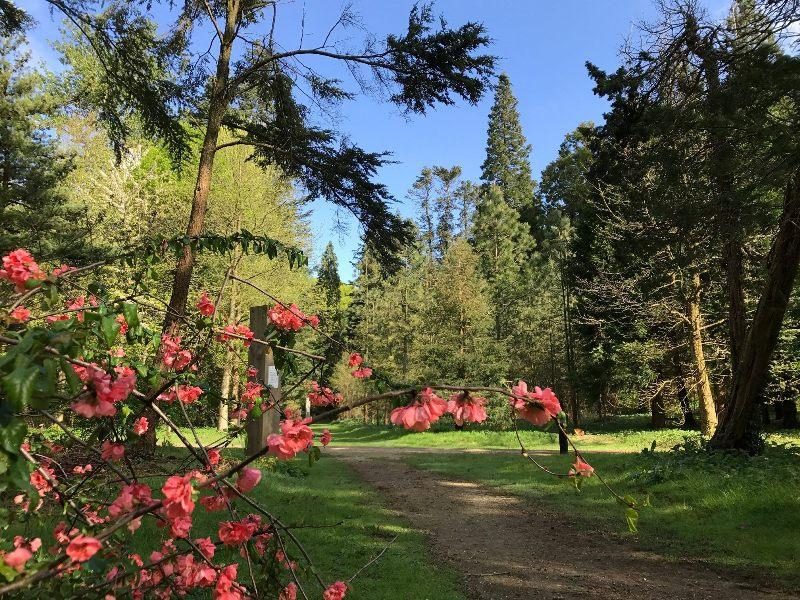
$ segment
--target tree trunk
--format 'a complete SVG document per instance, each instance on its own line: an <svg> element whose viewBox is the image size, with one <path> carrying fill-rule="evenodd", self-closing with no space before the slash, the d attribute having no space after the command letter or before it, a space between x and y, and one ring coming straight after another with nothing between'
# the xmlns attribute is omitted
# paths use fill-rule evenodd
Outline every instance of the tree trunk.
<svg viewBox="0 0 800 600"><path fill-rule="evenodd" d="M198 170L189 221L186 230L186 235L191 238L202 234L212 180L214 160L223 118L228 109L229 99L227 87L228 83L231 54L237 19L236 10L228 14L225 32L221 42L215 77L211 88L206 129L200 152ZM169 307L163 327L166 331L183 316L186 307L195 258L195 253L191 245L185 245L176 267Z"/></svg>
<svg viewBox="0 0 800 600"><path fill-rule="evenodd" d="M201 148L197 175L189 221L186 230L186 235L190 237L199 236L203 229L213 171L213 163L223 118L228 108L229 98L227 89L232 48L239 19L239 2L233 2L228 5L225 30L222 36L216 70L216 74L211 87L206 130ZM185 245L176 266L169 304L161 330L167 332L181 320L185 312L195 259L195 253L190 245ZM160 420L155 412L148 408L143 412L151 425L142 437L142 443L145 451L151 454L156 450L156 430Z"/></svg>
<svg viewBox="0 0 800 600"><path fill-rule="evenodd" d="M663 387L651 398L651 426L656 429L665 428L667 425L667 417L664 404Z"/></svg>
<svg viewBox="0 0 800 600"><path fill-rule="evenodd" d="M800 170L793 174L786 188L784 206L779 229L773 243L768 274L754 317L743 346L739 365L735 373L729 401L722 425L711 440L711 447L718 449L740 449L750 451L756 450L752 434L748 434L748 424L752 417L755 405L763 390L772 354L776 345L800 261Z"/></svg>
<svg viewBox="0 0 800 600"><path fill-rule="evenodd" d="M782 415L783 427L788 428L798 428L798 412L796 402L794 399L782 401Z"/></svg>
<svg viewBox="0 0 800 600"><path fill-rule="evenodd" d="M686 389L686 382L683 377L683 369L678 365L678 402L680 405L683 416L683 429L699 429L700 427L692 411L692 406L689 402L689 390Z"/></svg>
<svg viewBox="0 0 800 600"><path fill-rule="evenodd" d="M691 344L697 377L696 385L699 399L701 433L705 436L712 436L717 426L717 415L704 354L702 333L703 329L703 322L700 307L701 282L699 273L695 272L692 276L691 287L688 294L687 309L691 335Z"/></svg>

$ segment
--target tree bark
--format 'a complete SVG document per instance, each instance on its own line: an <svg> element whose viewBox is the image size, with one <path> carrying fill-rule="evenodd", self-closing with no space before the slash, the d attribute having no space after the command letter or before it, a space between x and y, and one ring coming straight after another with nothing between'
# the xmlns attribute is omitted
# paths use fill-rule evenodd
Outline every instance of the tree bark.
<svg viewBox="0 0 800 600"><path fill-rule="evenodd" d="M729 401L723 422L711 441L710 446L716 449L739 449L753 452L756 448L752 434L748 430L748 424L752 417L755 406L764 388L771 357L776 345L800 262L800 169L792 175L786 189L783 213L770 255L770 263L766 281L751 325L743 347L739 364L735 373Z"/></svg>
<svg viewBox="0 0 800 600"><path fill-rule="evenodd" d="M717 415L703 348L703 322L700 307L701 283L699 272L695 272L692 276L687 302L687 316L689 320L692 352L697 376L696 386L698 394L700 410L700 421L701 433L705 436L712 436L717 426Z"/></svg>
<svg viewBox="0 0 800 600"><path fill-rule="evenodd" d="M187 237L196 237L202 233L211 185L214 159L222 122L229 105L228 85L231 55L239 18L239 1L228 2L225 29L220 39L220 47L215 76L211 87L206 129L200 153L198 169L190 216L186 231ZM167 332L180 322L185 312L195 259L195 253L191 245L185 245L181 256L176 265L169 304L161 330ZM141 438L144 451L152 455L156 447L156 430L161 418L148 407L144 412L150 425L147 431Z"/></svg>
<svg viewBox="0 0 800 600"><path fill-rule="evenodd" d="M683 416L683 429L699 429L700 425L694 417L691 404L689 402L689 390L686 389L686 381L683 377L683 368L678 361L678 370L677 374L678 386L678 402L680 405Z"/></svg>
<svg viewBox="0 0 800 600"><path fill-rule="evenodd" d="M186 230L186 236L192 238L202 234L212 181L213 165L221 127L230 100L227 87L229 76L231 54L238 18L238 2L233 8L229 7L225 30L220 43L220 50L210 96L206 129L200 153L198 169L190 216ZM180 320L185 312L195 259L195 252L191 245L186 244L176 266L168 311L163 326L164 332Z"/></svg>

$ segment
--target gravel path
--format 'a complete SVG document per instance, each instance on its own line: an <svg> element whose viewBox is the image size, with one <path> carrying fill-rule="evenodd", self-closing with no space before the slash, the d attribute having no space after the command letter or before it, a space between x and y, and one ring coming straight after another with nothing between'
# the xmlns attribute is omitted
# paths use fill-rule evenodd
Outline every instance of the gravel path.
<svg viewBox="0 0 800 600"><path fill-rule="evenodd" d="M410 523L427 533L434 555L460 573L464 589L469 598L480 600L640 599L667 600L781 600L800 597L765 588L757 582L696 563L670 561L654 553L639 550L624 542L603 538L602 533L583 530L566 522L563 517L475 483L447 478L435 473L413 468L402 461L403 455L418 454L426 449L402 448L339 447L329 449L336 458L345 462L367 483L378 490L388 505Z"/></svg>

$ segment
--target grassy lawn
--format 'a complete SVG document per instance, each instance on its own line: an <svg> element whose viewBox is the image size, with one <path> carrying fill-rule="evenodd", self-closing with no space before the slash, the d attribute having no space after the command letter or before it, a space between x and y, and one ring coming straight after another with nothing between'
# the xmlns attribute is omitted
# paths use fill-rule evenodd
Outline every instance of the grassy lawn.
<svg viewBox="0 0 800 600"><path fill-rule="evenodd" d="M486 484L568 516L570 523L605 535L618 535L672 557L694 557L716 565L736 567L745 571L774 573L783 584L792 587L800 585L800 476L797 469L799 455L782 449L773 449L762 457L709 457L701 453L599 454L586 456L591 463L619 493L642 499L649 494L653 506L642 510L638 534L628 533L622 507L614 501L596 479L585 482L581 492L576 491L571 482L544 474L528 462L517 457L497 455L415 455L407 457L408 462L417 467ZM565 472L570 462L569 457L545 456L539 461L557 472Z"/></svg>
<svg viewBox="0 0 800 600"><path fill-rule="evenodd" d="M324 457L309 470L306 459L293 461L286 472L264 471L263 480L250 495L287 525L297 527L294 532L311 556L322 579L328 583L347 579L377 554L397 535L396 540L380 558L354 580L349 598L366 600L397 599L397 590L403 589L404 597L435 600L463 600L454 573L432 562L423 534L407 525L383 508L375 493L363 487L344 464ZM148 519L131 539L130 551L140 553L145 559L164 537L164 532ZM216 539L217 522L227 516L224 512L208 513L198 504L193 516L192 538L211 536ZM52 528L61 516L31 522L24 532L16 527L14 533L23 533L28 536L40 536L46 545L52 540ZM300 579L310 597L321 597L321 591L309 572ZM241 560L234 550L219 548L216 556L228 563ZM303 561L297 549L287 541L288 554L302 567ZM241 450L229 450L224 457L231 460L241 458ZM161 481L149 480L153 489L160 487ZM246 567L240 567L240 575L246 580ZM241 505L242 516L249 512L246 506Z"/></svg>
<svg viewBox="0 0 800 600"><path fill-rule="evenodd" d="M518 449L518 443L514 431L500 431L471 425L460 431L454 430L451 421L447 420L434 424L430 430L423 432L415 432L392 426L366 425L360 422L343 420L328 424L317 424L312 427L318 431L328 427L333 435L334 444L344 446L417 447L464 449ZM638 452L644 448L651 448L654 442L656 450L668 450L679 444L700 439L699 433L675 428L651 429L646 415L618 416L606 422L588 422L584 427L584 435L570 435L580 449L613 452ZM558 450L557 434L524 426L520 433L526 448L538 450ZM768 440L774 443L800 446L800 432L784 430L769 433Z"/></svg>
<svg viewBox="0 0 800 600"><path fill-rule="evenodd" d="M354 421L340 421L325 425L315 425L315 429L330 428L335 444L345 446L421 447L464 449L484 448L491 449L515 449L519 448L514 431L500 431L479 427L470 426L460 431L453 430L452 422L448 421L435 424L429 431L419 433L392 426L365 425ZM650 430L636 419L623 417L610 424L598 424L586 428L584 436L573 436L576 445L581 448L610 451L637 451L652 444L655 439L657 448L666 450L688 439L697 439L699 434L678 429ZM526 428L520 432L523 442L529 449L546 450L558 449L557 433Z"/></svg>

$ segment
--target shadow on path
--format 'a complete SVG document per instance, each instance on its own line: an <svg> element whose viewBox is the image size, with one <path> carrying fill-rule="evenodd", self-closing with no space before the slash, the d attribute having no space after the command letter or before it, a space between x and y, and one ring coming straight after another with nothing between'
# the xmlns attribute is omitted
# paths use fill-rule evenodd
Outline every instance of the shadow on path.
<svg viewBox="0 0 800 600"><path fill-rule="evenodd" d="M569 600L573 599L620 600L636 599L659 600L782 600L800 597L783 592L765 589L758 584L696 563L670 561L657 554L636 549L625 543L565 524L563 517L475 483L447 478L438 474L413 468L402 461L402 455L448 451L444 449L342 447L333 449L332 455L348 464L364 481L378 490L392 509L427 534L435 555L458 571L468 597L477 600Z"/></svg>

